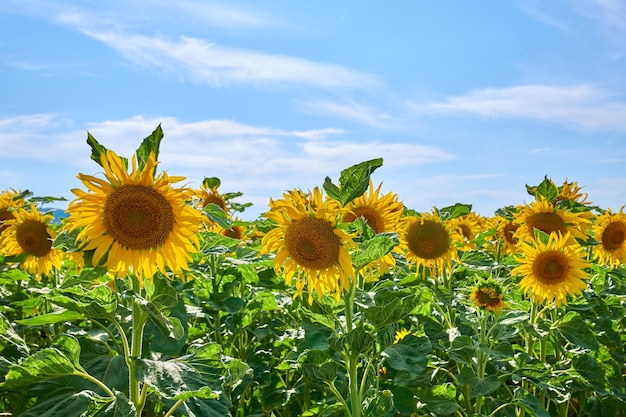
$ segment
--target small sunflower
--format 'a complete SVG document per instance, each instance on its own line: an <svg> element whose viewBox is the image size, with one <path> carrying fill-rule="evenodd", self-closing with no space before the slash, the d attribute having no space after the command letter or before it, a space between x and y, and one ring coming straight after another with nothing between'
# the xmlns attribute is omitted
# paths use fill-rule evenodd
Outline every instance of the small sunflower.
<svg viewBox="0 0 626 417"><path fill-rule="evenodd" d="M500 245L502 255L511 255L516 253L516 248L518 240L515 236L516 232L520 226L520 225L513 222L514 221L503 216L496 216L497 220L497 230L496 235Z"/></svg>
<svg viewBox="0 0 626 417"><path fill-rule="evenodd" d="M579 186L577 182L568 182L566 178L561 187L558 187L559 191L555 201L570 201L578 203L584 205L588 205L592 203L586 199L588 199L588 193L581 192L582 188Z"/></svg>
<svg viewBox="0 0 626 417"><path fill-rule="evenodd" d="M594 257L599 263L613 267L616 267L626 262L626 216L623 211L625 207L621 207L618 213L614 213L610 208L604 213L597 217L592 228L592 234L599 243L595 248L594 253Z"/></svg>
<svg viewBox="0 0 626 417"><path fill-rule="evenodd" d="M450 219L450 226L453 228L458 228L463 238L463 242L462 249L466 250L475 249L476 245L473 241L476 237L484 228L485 220L478 214L474 212L469 212L471 213Z"/></svg>
<svg viewBox="0 0 626 417"><path fill-rule="evenodd" d="M573 212L563 208L558 208L553 204L544 199L534 200L530 205L523 206L515 216L514 223L520 226L514 234L514 238L521 242L535 240L535 229L539 230L547 234L554 232L570 236L573 242L576 239L586 240L587 237L584 231L589 225L590 221L586 216L585 212Z"/></svg>
<svg viewBox="0 0 626 417"><path fill-rule="evenodd" d="M453 260L458 260L457 243L462 240L457 229L452 228L450 224L441 220L438 212L435 208L432 213L425 213L420 216L406 216L401 223L399 238L400 242L399 249L403 251L409 262L416 264L416 274L422 267L422 274L426 270L430 271L431 276L441 272L446 268L450 268Z"/></svg>
<svg viewBox="0 0 626 417"><path fill-rule="evenodd" d="M94 250L92 264L104 264L114 276L120 276L132 273L142 282L144 278L150 279L158 270L165 274L168 269L175 273L181 273L191 259L191 255L200 245L198 234L202 220L202 214L185 202L189 200L190 190L183 188L173 188L172 184L184 180L184 176L170 177L164 172L155 177L156 157L151 152L143 169L138 171L135 156L132 160L132 170L130 174L120 157L111 150L101 153L101 163L105 170L106 181L89 175L79 174L79 178L89 190L72 189L78 198L69 203L67 225L69 230L81 229L76 239L85 243L84 251Z"/></svg>
<svg viewBox="0 0 626 417"><path fill-rule="evenodd" d="M13 210L24 206L24 201L19 197L21 193L17 191L13 190L5 190L0 193L0 234L9 225L5 225L6 220L13 220L15 217L13 213Z"/></svg>
<svg viewBox="0 0 626 417"><path fill-rule="evenodd" d="M475 287L470 295L470 298L478 307L483 308L487 311L491 311L497 314L501 309L509 307L503 301L504 292L500 284L492 279L483 281Z"/></svg>
<svg viewBox="0 0 626 417"><path fill-rule="evenodd" d="M326 293L334 293L335 298L339 301L342 291L349 289L354 273L348 248L353 247L354 243L349 235L337 227L337 216L341 214L330 204L323 201L321 191L317 188L306 196L300 190L283 194L284 199L270 201L270 211L265 214L266 218L275 222L277 226L263 236L261 253L275 252L274 267L278 274L282 271L286 284L291 285L295 277L296 297L301 297L306 284L309 291L308 303L313 301L312 292L316 292L319 299Z"/></svg>
<svg viewBox="0 0 626 417"><path fill-rule="evenodd" d="M395 332L394 344L397 344L404 339L407 335L411 334L411 332L409 329L403 328Z"/></svg>
<svg viewBox="0 0 626 417"><path fill-rule="evenodd" d="M11 256L26 254L26 259L20 264L21 268L35 275L38 279L43 275L48 276L55 270L61 269L64 258L63 252L52 247L53 241L58 234L49 226L55 217L51 214L41 214L32 202L29 208L18 208L12 211L13 220L6 220L4 224L5 229L0 240L0 247L4 255Z"/></svg>
<svg viewBox="0 0 626 417"><path fill-rule="evenodd" d="M544 302L553 303L557 305L567 304L567 296L575 296L584 290L587 285L584 280L588 279L588 274L584 269L590 266L584 255L582 247L571 240L568 234L563 235L553 232L548 236L547 243L539 239L533 242L526 242L519 246L519 256L515 257L521 263L511 271L511 275L518 275L523 277L519 283L520 288L538 302Z"/></svg>
<svg viewBox="0 0 626 417"><path fill-rule="evenodd" d="M368 191L348 204L346 207L347 212L343 215L343 222L352 222L361 216L368 225L377 234L385 232L394 232L397 228L403 212L403 205L398 199L398 195L391 192L381 195L380 194L382 183L375 189L371 180L370 181ZM391 251L377 260L369 263L363 267L364 272L367 279L375 279L379 276L387 273L396 266L396 262Z"/></svg>

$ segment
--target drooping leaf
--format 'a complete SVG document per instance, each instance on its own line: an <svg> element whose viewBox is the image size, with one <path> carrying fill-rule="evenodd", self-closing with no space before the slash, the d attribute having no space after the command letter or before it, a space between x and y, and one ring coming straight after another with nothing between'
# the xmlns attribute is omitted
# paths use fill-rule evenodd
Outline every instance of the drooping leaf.
<svg viewBox="0 0 626 417"><path fill-rule="evenodd" d="M113 401L109 402L107 406L100 410L95 416L100 417L137 417L137 412L135 406L128 398L125 394L119 391L115 391L115 396Z"/></svg>
<svg viewBox="0 0 626 417"><path fill-rule="evenodd" d="M91 159L97 163L102 166L101 159L102 154L106 153L107 149L102 145L92 136L90 132L87 132L87 143L91 148L92 152L91 153Z"/></svg>
<svg viewBox="0 0 626 417"><path fill-rule="evenodd" d="M206 177L202 182L202 186L209 189L216 189L220 187L221 183L220 179L216 177Z"/></svg>
<svg viewBox="0 0 626 417"><path fill-rule="evenodd" d="M152 350L171 355L178 355L186 340L187 334L187 314L184 304L184 300L180 298L177 305L169 311L159 309L156 305L151 302L147 302L140 304L142 308L148 315L148 322L145 329L145 337L153 336L152 341L150 346Z"/></svg>
<svg viewBox="0 0 626 417"><path fill-rule="evenodd" d="M525 390L521 388L517 388L514 393L515 399L515 403L520 404L530 415L538 417L550 417L549 413L547 412L539 399Z"/></svg>
<svg viewBox="0 0 626 417"><path fill-rule="evenodd" d="M26 410L18 411L14 417L56 417L60 416L67 417L75 417L92 416L97 409L97 402L101 399L93 392L88 390L84 390L79 392L59 392L55 395L38 402L33 406Z"/></svg>
<svg viewBox="0 0 626 417"><path fill-rule="evenodd" d="M76 369L82 369L80 365L79 361L81 350L80 344L77 339L73 336L66 334L60 334L52 341L51 347L55 348L59 350L63 356L70 360L70 361Z"/></svg>
<svg viewBox="0 0 626 417"><path fill-rule="evenodd" d="M150 153L154 153L155 159L158 160L160 143L164 135L160 123L155 130L148 136L144 139L139 147L136 152L136 154L138 165L138 170L142 171L146 164L148 160Z"/></svg>

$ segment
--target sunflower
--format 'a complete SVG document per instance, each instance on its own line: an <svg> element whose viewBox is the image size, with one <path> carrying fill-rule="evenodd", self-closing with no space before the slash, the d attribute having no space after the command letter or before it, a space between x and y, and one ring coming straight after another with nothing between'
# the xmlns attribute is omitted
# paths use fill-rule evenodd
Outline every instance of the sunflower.
<svg viewBox="0 0 626 417"><path fill-rule="evenodd" d="M312 291L316 292L319 299L326 293L334 293L335 298L339 301L342 291L349 289L354 272L348 248L353 247L354 243L349 235L337 227L337 216L342 213L336 210L332 204L323 201L321 190L317 188L306 196L300 191L284 193L281 200L270 200L270 211L264 214L266 218L275 222L277 226L263 236L261 253L275 252L274 267L277 273L282 271L286 284L291 285L295 277L296 297L301 297L305 284L309 291L308 302L313 303Z"/></svg>
<svg viewBox="0 0 626 417"><path fill-rule="evenodd" d="M500 248L502 255L511 255L515 253L518 239L514 236L520 225L513 222L513 220L503 216L496 216L497 222L496 236L498 241L500 244Z"/></svg>
<svg viewBox="0 0 626 417"><path fill-rule="evenodd" d="M596 218L591 232L598 243L594 252L594 257L599 263L613 267L616 267L626 262L626 216L623 211L624 207L623 205L617 213L613 213L611 208Z"/></svg>
<svg viewBox="0 0 626 417"><path fill-rule="evenodd" d="M450 226L453 228L458 228L463 238L463 244L462 249L466 250L475 249L476 245L473 241L476 237L484 228L485 220L478 214L474 212L467 213L469 214L456 217L450 220Z"/></svg>
<svg viewBox="0 0 626 417"><path fill-rule="evenodd" d="M558 187L559 192L556 198L556 201L570 201L578 203L582 205L588 205L592 203L586 199L588 199L588 193L584 193L580 190L583 188L579 186L577 182L568 182L566 178L561 187Z"/></svg>
<svg viewBox="0 0 626 417"><path fill-rule="evenodd" d="M394 341L393 343L396 344L400 343L407 335L411 334L411 332L409 329L403 328L397 331L396 330Z"/></svg>
<svg viewBox="0 0 626 417"><path fill-rule="evenodd" d="M500 284L492 279L488 279L490 280L482 281L475 287L470 295L470 298L478 307L483 308L487 311L491 311L497 314L501 309L509 307L503 301L504 292Z"/></svg>
<svg viewBox="0 0 626 417"><path fill-rule="evenodd" d="M50 225L54 218L53 214L41 214L32 202L29 208L17 208L11 212L15 219L4 221L5 229L0 240L0 247L5 256L26 255L25 260L20 264L21 268L35 275L38 279L43 275L48 276L55 270L61 269L63 263L64 255L62 251L53 248L52 244L57 235Z"/></svg>
<svg viewBox="0 0 626 417"><path fill-rule="evenodd" d="M511 271L511 275L518 275L523 277L519 283L520 288L538 302L554 303L558 306L567 303L567 296L575 296L587 287L584 280L588 279L588 273L584 270L589 266L589 262L585 260L582 247L571 240L569 234L562 235L554 232L548 236L546 243L540 239L533 242L526 242L518 247L520 253L516 257L520 264Z"/></svg>
<svg viewBox="0 0 626 417"><path fill-rule="evenodd" d="M433 213L425 213L420 216L405 216L399 227L400 231L399 237L400 243L399 248L405 255L410 264L416 264L416 274L422 267L422 273L428 270L431 276L450 268L453 260L458 260L457 243L462 241L457 229L452 228L449 223L441 220L437 210L433 209Z"/></svg>
<svg viewBox="0 0 626 417"><path fill-rule="evenodd" d="M370 181L368 191L348 204L346 207L347 212L343 216L342 222L352 222L359 218L363 218L369 227L377 234L385 232L394 232L397 228L403 212L403 205L398 199L398 195L391 192L380 196L381 184L375 189L371 180ZM396 266L396 262L391 251L379 259L369 263L362 269L367 279L375 279L379 276L387 273Z"/></svg>
<svg viewBox="0 0 626 417"><path fill-rule="evenodd" d="M539 230L547 234L557 232L563 235L567 234L571 238L573 243L577 239L586 240L587 237L584 231L589 225L590 221L586 216L584 212L574 212L558 207L544 199L534 200L530 205L522 206L520 210L516 215L513 222L519 226L514 235L514 239L520 241L531 241L535 239L535 229Z"/></svg>
<svg viewBox="0 0 626 417"><path fill-rule="evenodd" d="M5 221L14 219L15 217L13 213L13 210L24 206L24 202L22 198L18 197L23 193L13 190L5 190L0 193L0 234L9 225L5 225Z"/></svg>
<svg viewBox="0 0 626 417"><path fill-rule="evenodd" d="M186 203L190 197L190 190L183 188L173 188L171 184L184 180L184 176L170 177L164 172L155 177L157 163L154 153L150 154L143 169L138 171L135 155L132 160L132 170L130 174L120 157L111 150L101 153L101 164L104 168L106 180L80 173L78 177L90 191L72 189L78 198L69 203L67 225L69 230L81 229L76 240L85 242L84 251L94 250L92 264L104 264L115 277L133 273L142 284L144 278L150 279L158 270L165 274L167 269L175 273L181 273L191 258L191 253L199 247L198 233L202 220L202 214Z"/></svg>

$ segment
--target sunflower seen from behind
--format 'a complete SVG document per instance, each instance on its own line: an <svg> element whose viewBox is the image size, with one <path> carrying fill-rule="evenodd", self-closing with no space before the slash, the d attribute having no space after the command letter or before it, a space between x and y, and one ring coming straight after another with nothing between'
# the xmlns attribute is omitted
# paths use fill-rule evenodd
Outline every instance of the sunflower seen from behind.
<svg viewBox="0 0 626 417"><path fill-rule="evenodd" d="M5 221L3 225L5 228L0 238L0 249L3 255L8 256L26 255L24 261L20 263L20 267L40 279L42 275L49 276L55 271L62 268L64 257L64 252L53 248L53 240L58 236L51 226L54 217L51 213L43 214L38 211L34 204L30 203L29 208L18 208L12 211L13 219Z"/></svg>
<svg viewBox="0 0 626 417"><path fill-rule="evenodd" d="M67 226L69 230L79 230L76 240L84 244L83 251L93 251L92 263L105 265L111 274L119 278L131 273L142 283L144 279L151 279L157 271L167 274L169 270L177 275L186 269L192 253L199 248L199 232L203 217L201 213L186 203L191 198L191 189L175 188L173 184L182 181L184 177L170 177L165 171L156 176L157 159L151 151L142 169L137 168L136 156L132 157L132 169L130 173L122 158L110 150L100 153L100 162L105 171L105 179L83 174L77 176L89 190L72 189L77 198L68 205Z"/></svg>
<svg viewBox="0 0 626 417"><path fill-rule="evenodd" d="M274 268L277 274L282 275L287 285L292 285L295 279L296 291L294 297L302 297L306 285L308 292L308 302L312 304L314 291L320 299L323 295L332 294L338 302L342 292L349 289L354 275L351 258L347 250L355 245L352 239L345 231L337 227L337 218L343 213L333 204L324 200L320 188L316 188L310 193L306 194L298 190L284 193L282 199L270 200L270 210L264 216L275 223L275 227L266 233L262 240L261 253L275 253Z"/></svg>
<svg viewBox="0 0 626 417"><path fill-rule="evenodd" d="M462 240L457 228L452 228L449 223L441 219L436 208L430 213L423 213L419 215L405 215L399 227L399 248L405 255L410 264L415 265L416 273L425 277L427 270L431 276L439 276L450 269L454 260L458 261L458 246Z"/></svg>
<svg viewBox="0 0 626 417"><path fill-rule="evenodd" d="M593 223L592 234L598 244L593 247L593 257L601 264L613 267L617 267L626 261L626 213L625 215L623 205L616 214L610 209L597 217Z"/></svg>
<svg viewBox="0 0 626 417"><path fill-rule="evenodd" d="M532 242L525 242L518 246L519 253L515 256L520 264L511 270L511 275L522 277L518 285L523 292L536 302L560 305L567 304L567 297L574 297L581 293L587 287L586 280L590 277L586 269L591 265L585 258L584 250L580 245L572 241L568 234L562 235L554 231L548 236L544 236Z"/></svg>

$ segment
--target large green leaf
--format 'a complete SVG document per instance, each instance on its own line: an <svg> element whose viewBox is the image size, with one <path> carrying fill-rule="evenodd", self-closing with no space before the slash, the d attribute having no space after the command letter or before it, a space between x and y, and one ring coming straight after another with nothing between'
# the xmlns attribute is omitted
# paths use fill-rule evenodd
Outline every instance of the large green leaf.
<svg viewBox="0 0 626 417"><path fill-rule="evenodd" d="M590 329L586 323L582 319L578 313L574 312L568 312L560 322L557 328L560 335L576 346L592 351L598 350L600 346L597 337Z"/></svg>
<svg viewBox="0 0 626 417"><path fill-rule="evenodd" d="M146 302L141 304L142 308L148 315L148 321L145 328L145 338L152 338L150 346L151 350L175 356L179 355L186 341L188 333L187 313L182 296L173 308L169 309L163 309L151 302Z"/></svg>
<svg viewBox="0 0 626 417"><path fill-rule="evenodd" d="M383 158L378 158L371 160L362 162L345 169L341 172L339 180L339 186L334 185L329 177L326 177L323 187L329 196L339 201L342 207L346 205L363 194L368 189L370 177L374 170L383 165Z"/></svg>
<svg viewBox="0 0 626 417"><path fill-rule="evenodd" d="M49 297L50 302L82 314L88 318L110 318L117 308L117 299L114 293L107 286L101 285L87 291L80 287L74 287L54 290Z"/></svg>
<svg viewBox="0 0 626 417"><path fill-rule="evenodd" d="M411 312L420 302L420 293L410 290L400 290L393 288L386 288L377 292L375 296L375 305L368 307L365 311L365 316L374 327L379 329L396 322L407 317Z"/></svg>
<svg viewBox="0 0 626 417"><path fill-rule="evenodd" d="M479 396L486 396L497 390L501 384L497 376L493 375L489 375L483 378L476 376L471 367L463 367L457 378L460 385L470 385L470 397L475 398Z"/></svg>
<svg viewBox="0 0 626 417"><path fill-rule="evenodd" d="M30 318L16 321L18 324L26 326L37 326L46 325L65 322L70 321L80 320L84 318L84 315L80 313L75 311L67 310L61 310L46 314L44 314ZM0 339L4 336L0 335Z"/></svg>
<svg viewBox="0 0 626 417"><path fill-rule="evenodd" d="M139 147L136 152L137 159L138 165L138 170L142 171L149 157L150 153L154 153L155 159L158 160L160 143L164 135L160 123L155 130L148 136L144 139Z"/></svg>
<svg viewBox="0 0 626 417"><path fill-rule="evenodd" d="M2 352L7 346L11 345L15 347L20 353L27 354L29 353L29 346L24 340L15 330L11 324L5 316L0 312L0 352Z"/></svg>
<svg viewBox="0 0 626 417"><path fill-rule="evenodd" d="M384 234L380 234L359 245L362 249L353 260L353 263L355 270L359 270L364 267L369 263L377 260L381 258L391 251L394 247L398 245L398 239L396 233L386 233Z"/></svg>
<svg viewBox="0 0 626 417"><path fill-rule="evenodd" d="M399 372L407 374L405 379L410 380L417 378L420 374L424 372L428 363L428 353L431 349L431 345L427 337L417 337L413 335L407 335L398 344L393 344L385 349L382 354L385 361L386 366Z"/></svg>
<svg viewBox="0 0 626 417"><path fill-rule="evenodd" d="M65 356L58 348L50 347L41 350L26 358L22 363L13 365L7 374L4 382L0 384L3 388L10 389L17 389L25 387L50 379L75 374L76 369L72 361Z"/></svg>
<svg viewBox="0 0 626 417"><path fill-rule="evenodd" d="M68 392L60 391L56 395L46 398L46 400L39 402L25 410L16 412L15 417L75 417L94 416L99 407L97 407L98 396L94 392L87 390L77 392Z"/></svg>

